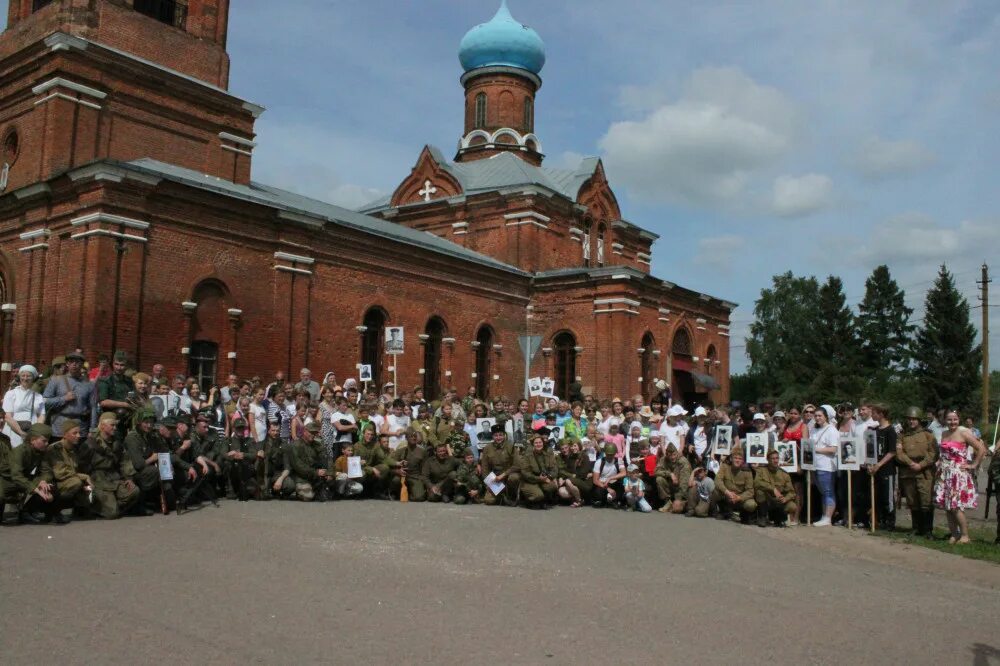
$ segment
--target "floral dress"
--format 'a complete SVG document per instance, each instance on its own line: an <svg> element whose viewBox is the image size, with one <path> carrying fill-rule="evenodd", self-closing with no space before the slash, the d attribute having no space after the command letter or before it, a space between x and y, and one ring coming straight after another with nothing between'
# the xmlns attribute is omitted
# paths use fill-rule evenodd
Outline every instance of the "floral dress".
<svg viewBox="0 0 1000 666"><path fill-rule="evenodd" d="M338 433L334 427L332 421L332 416L336 409L335 407L328 405L326 401L319 403L318 415L321 425L320 436L328 457L333 457L335 450L335 444Z"/></svg>
<svg viewBox="0 0 1000 666"><path fill-rule="evenodd" d="M938 479L935 485L935 505L946 510L954 510L975 509L978 504L977 492L972 474L967 470L960 468L960 465L967 463L967 446L965 442L949 441L943 441L940 447L940 458L938 462Z"/></svg>

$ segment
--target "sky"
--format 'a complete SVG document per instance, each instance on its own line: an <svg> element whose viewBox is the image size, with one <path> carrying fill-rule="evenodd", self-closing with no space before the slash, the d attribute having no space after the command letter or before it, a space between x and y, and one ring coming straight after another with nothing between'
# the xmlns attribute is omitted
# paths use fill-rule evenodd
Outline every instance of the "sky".
<svg viewBox="0 0 1000 666"><path fill-rule="evenodd" d="M669 281L740 304L732 316L732 372L746 367L743 338L760 291L776 273L841 277L851 306L862 300L865 279L876 265L887 263L919 320L925 294L942 262L955 274L960 290L975 307L980 264L993 261L1000 242L1000 77L1000 4L992 1L721 1L700 3L648 0L508 0L513 16L540 32L548 57L536 103L536 130L551 166L570 167L587 154L602 156L625 219L661 234L653 249L652 273ZM500 0L240 0L232 2L228 48L232 59L230 91L268 108L258 123L253 178L353 208L393 189L409 172L425 143L452 155L463 128L463 100L457 51L464 32L494 15ZM1000 307L992 307L992 344L1000 344ZM994 303L1000 304L1000 279L994 285ZM982 310L971 310L977 327Z"/></svg>

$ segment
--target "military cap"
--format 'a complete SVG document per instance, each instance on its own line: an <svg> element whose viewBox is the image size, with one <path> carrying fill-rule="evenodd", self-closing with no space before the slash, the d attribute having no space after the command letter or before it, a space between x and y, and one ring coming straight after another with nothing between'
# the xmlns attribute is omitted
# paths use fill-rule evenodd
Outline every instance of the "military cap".
<svg viewBox="0 0 1000 666"><path fill-rule="evenodd" d="M177 425L177 419L172 416L165 416L157 423L169 429L175 429Z"/></svg>
<svg viewBox="0 0 1000 666"><path fill-rule="evenodd" d="M435 400L431 402L431 407L435 410L436 410L440 408L442 404L440 400Z"/></svg>
<svg viewBox="0 0 1000 666"><path fill-rule="evenodd" d="M906 418L913 418L923 420L924 415L918 407L912 406L907 409L906 414Z"/></svg>
<svg viewBox="0 0 1000 666"><path fill-rule="evenodd" d="M546 419L546 420L551 419L555 419L558 417L558 413L554 410L547 410L544 415Z"/></svg>
<svg viewBox="0 0 1000 666"><path fill-rule="evenodd" d="M612 443L607 443L604 448L604 454L607 456L617 456L617 450L616 446Z"/></svg>
<svg viewBox="0 0 1000 666"><path fill-rule="evenodd" d="M128 358L126 352L122 350L116 350L113 357L113 362L126 363L128 362Z"/></svg>
<svg viewBox="0 0 1000 666"><path fill-rule="evenodd" d="M312 434L316 434L320 433L321 429L321 424L317 421L313 421L306 425L304 429Z"/></svg>
<svg viewBox="0 0 1000 666"><path fill-rule="evenodd" d="M547 438L551 432L550 428L543 427L539 428L534 433L541 436Z"/></svg>
<svg viewBox="0 0 1000 666"><path fill-rule="evenodd" d="M118 419L116 412L103 412L100 417L99 420L100 423L117 423Z"/></svg>
<svg viewBox="0 0 1000 666"><path fill-rule="evenodd" d="M137 421L156 420L156 414L154 410L151 406L143 406L138 409L136 413L136 417Z"/></svg>
<svg viewBox="0 0 1000 666"><path fill-rule="evenodd" d="M242 418L238 418L233 421L232 426L234 429L243 428L247 428L248 426L247 421Z"/></svg>
<svg viewBox="0 0 1000 666"><path fill-rule="evenodd" d="M678 449L676 447L673 443L669 443L666 448L666 452L669 453L677 452Z"/></svg>
<svg viewBox="0 0 1000 666"><path fill-rule="evenodd" d="M72 418L63 420L62 425L63 434L75 428L79 428L83 425L80 420L75 418Z"/></svg>
<svg viewBox="0 0 1000 666"><path fill-rule="evenodd" d="M186 412L182 412L177 415L176 419L177 423L182 423L186 425L190 426L192 420L190 415Z"/></svg>
<svg viewBox="0 0 1000 666"><path fill-rule="evenodd" d="M51 366L54 367L65 365L67 359L63 356L56 356L52 361Z"/></svg>
<svg viewBox="0 0 1000 666"><path fill-rule="evenodd" d="M73 360L85 361L84 356L80 353L74 350L65 354L64 358L68 361Z"/></svg>
<svg viewBox="0 0 1000 666"><path fill-rule="evenodd" d="M505 433L505 427L499 423L495 424L491 427L491 433L494 434L501 433Z"/></svg>
<svg viewBox="0 0 1000 666"><path fill-rule="evenodd" d="M199 423L203 422L206 423L210 423L211 421L210 415L204 412L199 412L194 420Z"/></svg>
<svg viewBox="0 0 1000 666"><path fill-rule="evenodd" d="M52 432L51 427L43 423L33 423L29 429L27 434L29 439L31 438L43 436L48 439L52 436Z"/></svg>

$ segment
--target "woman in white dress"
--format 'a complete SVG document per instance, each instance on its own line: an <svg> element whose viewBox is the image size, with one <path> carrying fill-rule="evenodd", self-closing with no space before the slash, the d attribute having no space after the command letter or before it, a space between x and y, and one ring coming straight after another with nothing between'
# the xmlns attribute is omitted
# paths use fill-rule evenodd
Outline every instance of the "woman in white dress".
<svg viewBox="0 0 1000 666"><path fill-rule="evenodd" d="M41 394L33 390L32 386L38 376L38 370L32 365L23 365L18 372L18 385L8 391L3 398L3 405L5 423L2 431L10 440L12 447L16 448L21 444L27 430L32 423L44 423L45 409L44 399Z"/></svg>

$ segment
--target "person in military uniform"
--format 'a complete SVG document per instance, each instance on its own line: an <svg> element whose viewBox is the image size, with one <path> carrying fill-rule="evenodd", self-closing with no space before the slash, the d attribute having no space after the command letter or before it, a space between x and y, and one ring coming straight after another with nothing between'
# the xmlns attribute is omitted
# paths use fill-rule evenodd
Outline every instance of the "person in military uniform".
<svg viewBox="0 0 1000 666"><path fill-rule="evenodd" d="M595 461L591 460L588 452L583 450L581 444L574 439L570 444L570 459L567 463L568 470L572 476L571 480L573 484L579 491L581 505L590 501L593 489L593 470Z"/></svg>
<svg viewBox="0 0 1000 666"><path fill-rule="evenodd" d="M226 455L231 464L230 473L231 483L239 501L247 501L251 498L259 498L259 488L257 484L256 466L258 461L263 458L263 452L259 450L257 443L249 435L248 423L243 418L238 418L233 421L232 428L232 435L229 441L229 449Z"/></svg>
<svg viewBox="0 0 1000 666"><path fill-rule="evenodd" d="M0 497L5 502L22 501L18 519L20 523L37 524L41 521L37 514L44 513L47 521L52 521L60 525L65 524L70 521L60 513L60 498L48 457L49 439L52 433L51 428L45 424L35 423L27 431L26 443L12 450L6 458L0 462Z"/></svg>
<svg viewBox="0 0 1000 666"><path fill-rule="evenodd" d="M142 494L141 500L147 507L158 506L166 510L172 510L176 504L172 484L168 481L161 481L158 463L158 454L168 452L168 446L154 425L156 421L155 411L149 406L138 409L135 416L137 423L125 438L124 447L134 472L132 478L133 482L138 486Z"/></svg>
<svg viewBox="0 0 1000 666"><path fill-rule="evenodd" d="M299 500L308 502L318 498L320 502L328 499L328 462L324 445L320 439L321 423L314 421L305 426L300 439L295 440L292 444L287 458L290 478L294 485L296 495Z"/></svg>
<svg viewBox="0 0 1000 666"><path fill-rule="evenodd" d="M474 454L468 447L463 454L462 461L453 473L454 485L454 495L453 500L456 505L462 505L468 503L481 503L485 492L485 486L478 475Z"/></svg>
<svg viewBox="0 0 1000 666"><path fill-rule="evenodd" d="M117 436L118 419L116 412L104 412L99 419L97 430L91 432L88 439L81 448L78 456L79 464L78 469L89 476L93 490L93 500L92 507L103 519L116 519L137 504L140 497L140 490L130 478L133 472L130 460L126 457L123 444Z"/></svg>
<svg viewBox="0 0 1000 666"><path fill-rule="evenodd" d="M280 422L276 419L271 419L268 424L268 429L266 438L260 445L264 455L261 470L265 492L265 497L276 497L286 498L291 496L295 490L295 486L290 477L287 458L290 447L286 446L280 435Z"/></svg>
<svg viewBox="0 0 1000 666"><path fill-rule="evenodd" d="M369 423L362 429L360 438L354 449L355 454L361 458L363 476L361 480L365 495L378 497L387 497L387 490L389 482L390 470L387 460L390 454L388 447L388 435L377 435L375 423Z"/></svg>
<svg viewBox="0 0 1000 666"><path fill-rule="evenodd" d="M757 504L757 526L766 527L769 520L779 527L784 527L789 516L797 515L796 495L789 474L780 468L779 455L778 451L772 449L767 455L767 466L757 468L754 483L755 497Z"/></svg>
<svg viewBox="0 0 1000 666"><path fill-rule="evenodd" d="M552 451L546 449L546 438L538 434L533 434L529 439L531 448L521 453L519 466L520 478L520 496L530 509L545 509L546 502L553 503L558 491L558 464Z"/></svg>
<svg viewBox="0 0 1000 666"><path fill-rule="evenodd" d="M744 466L745 460L742 448L734 446L727 462L723 462L715 479L716 487L712 495L712 505L710 512L717 511L716 518L726 520L737 514L742 523L747 524L756 516L757 506L755 497L754 480L752 472Z"/></svg>
<svg viewBox="0 0 1000 666"><path fill-rule="evenodd" d="M922 426L922 411L915 407L910 407L906 413L906 419L902 434L897 440L896 449L896 462L901 491L911 511L913 531L918 535L931 537L933 533L933 521L934 513L933 492L935 465L938 455L937 442L933 434Z"/></svg>
<svg viewBox="0 0 1000 666"><path fill-rule="evenodd" d="M78 447L81 437L81 422L71 419L63 419L62 424L62 438L48 447L48 461L63 506L73 506L75 514L84 517L89 517L93 487L89 476L79 471L78 458Z"/></svg>
<svg viewBox="0 0 1000 666"><path fill-rule="evenodd" d="M417 407L417 417L412 421L411 426L420 433L422 442L428 449L432 450L437 447L438 442L434 430L434 425L430 418L429 406L425 403L420 403Z"/></svg>
<svg viewBox="0 0 1000 666"><path fill-rule="evenodd" d="M428 456L427 451L421 444L421 434L413 428L408 428L405 432L406 443L395 450L387 462L393 473L390 483L390 493L398 497L404 481L407 485L409 501L416 502L426 501L427 497L425 481L422 475L423 463Z"/></svg>
<svg viewBox="0 0 1000 666"><path fill-rule="evenodd" d="M484 480L491 473L495 474L495 481L506 484L502 497L497 497L488 487L484 499L484 503L491 506L505 502L514 506L520 480L515 449L512 443L506 441L506 435L503 425L494 425L491 430L492 441L482 451L479 462L482 476Z"/></svg>
<svg viewBox="0 0 1000 666"><path fill-rule="evenodd" d="M692 470L690 463L671 442L666 448L666 452L657 465L654 476L658 495L664 505L658 510L662 513L684 513L689 490L688 484Z"/></svg>
<svg viewBox="0 0 1000 666"><path fill-rule="evenodd" d="M581 506L581 494L574 482L576 477L570 468L576 457L571 453L571 443L576 440L563 438L560 443L559 454L555 456L557 478L556 481L558 497L564 500L569 500L574 508Z"/></svg>
<svg viewBox="0 0 1000 666"><path fill-rule="evenodd" d="M452 406L449 401L439 405L436 400L431 406L435 413L440 409L440 414L433 416L432 421L431 439L435 444L440 443L444 443L449 444L449 454L458 459L462 459L464 457L461 451L455 450L452 445L458 441L451 436L457 431L462 431L461 427L456 424L452 416L453 412ZM465 442L464 437L460 440L464 447Z"/></svg>
<svg viewBox="0 0 1000 666"><path fill-rule="evenodd" d="M134 406L129 396L134 392L134 385L131 379L125 375L128 360L125 352L120 350L114 353L111 375L98 381L97 389L98 397L98 408L103 411L115 411L119 417L119 433L125 436L123 430L127 428Z"/></svg>
<svg viewBox="0 0 1000 666"><path fill-rule="evenodd" d="M439 443L434 450L434 456L426 458L422 466L421 475L425 484L428 502L450 502L454 493L454 473L460 462L449 455L447 443Z"/></svg>

